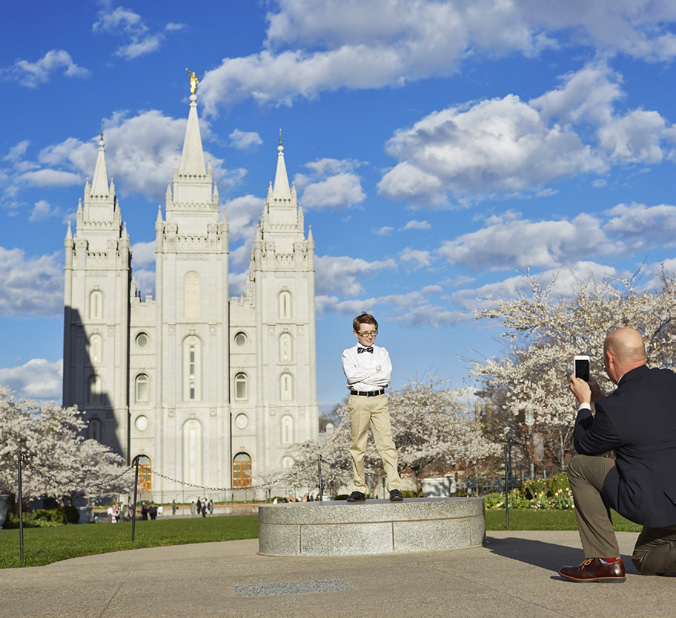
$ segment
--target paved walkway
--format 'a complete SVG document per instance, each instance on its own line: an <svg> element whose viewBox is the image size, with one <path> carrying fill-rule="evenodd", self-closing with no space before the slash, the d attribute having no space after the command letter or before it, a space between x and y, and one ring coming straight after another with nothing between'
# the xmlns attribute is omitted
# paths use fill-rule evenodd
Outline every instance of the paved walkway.
<svg viewBox="0 0 676 618"><path fill-rule="evenodd" d="M351 557L269 557L257 555L258 540L234 541L136 550L73 559L42 567L0 570L0 616L76 616L80 617L161 616L377 616L510 616L529 617L610 615L659 617L676 615L676 577L640 577L629 559L636 533L618 533L628 573L625 584L577 584L561 580L556 572L562 564L577 564L582 558L577 532L489 532L485 547L463 550Z"/></svg>

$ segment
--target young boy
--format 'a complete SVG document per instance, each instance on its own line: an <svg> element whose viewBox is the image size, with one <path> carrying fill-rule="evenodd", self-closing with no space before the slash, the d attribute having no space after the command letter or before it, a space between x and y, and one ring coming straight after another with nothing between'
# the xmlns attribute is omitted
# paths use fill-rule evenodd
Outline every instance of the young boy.
<svg viewBox="0 0 676 618"><path fill-rule="evenodd" d="M378 323L372 315L363 312L353 320L353 333L359 344L344 351L342 357L343 369L347 379L347 386L351 393L348 406L351 429L352 445L350 449L354 476L354 489L348 498L347 502L364 502L367 488L365 480L364 462L369 426L371 427L376 447L382 459L391 501L402 501L401 482L397 469L397 452L392 437L388 400L384 392L390 381L392 368L388 352L385 348L374 345L378 330Z"/></svg>

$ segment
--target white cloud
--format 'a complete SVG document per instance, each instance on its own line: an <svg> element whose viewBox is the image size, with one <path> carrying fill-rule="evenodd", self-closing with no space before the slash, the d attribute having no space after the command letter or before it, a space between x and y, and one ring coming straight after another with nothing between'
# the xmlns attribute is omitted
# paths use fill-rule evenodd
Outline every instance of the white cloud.
<svg viewBox="0 0 676 618"><path fill-rule="evenodd" d="M649 207L643 204L634 203L630 204L619 204L604 213L612 218L603 227L603 231L609 236L622 242L627 250L634 252L645 247L663 247L667 248L676 246L676 206L665 204Z"/></svg>
<svg viewBox="0 0 676 618"><path fill-rule="evenodd" d="M126 38L129 41L118 48L114 54L127 60L131 60L158 50L166 37L163 32L151 33L149 29L145 24L141 16L130 9L119 6L113 10L105 9L99 12L97 21L93 25L91 30L95 33L105 33ZM184 24L170 22L164 28L165 32L175 32L184 28Z"/></svg>
<svg viewBox="0 0 676 618"><path fill-rule="evenodd" d="M552 90L530 101L529 105L540 111L541 117L546 121L555 120L565 125L576 124L586 121L596 125L607 124L611 120L614 104L624 96L619 84L622 78L618 73L611 71L607 64L603 62L589 64L578 71L569 73L563 76L561 88Z"/></svg>
<svg viewBox="0 0 676 618"><path fill-rule="evenodd" d="M134 267L145 268L149 266L154 266L156 258L155 252L156 248L156 240L146 242L138 242L133 244L131 248L132 256L132 260Z"/></svg>
<svg viewBox="0 0 676 618"><path fill-rule="evenodd" d="M147 31L147 27L143 24L141 16L131 10L120 6L111 11L100 11L98 20L93 24L92 29L95 32L104 32L113 34L128 33L137 35L142 34Z"/></svg>
<svg viewBox="0 0 676 618"><path fill-rule="evenodd" d="M0 368L0 385L7 386L21 397L36 399L61 400L62 394L62 360L51 362L44 359L32 359L23 365L11 368Z"/></svg>
<svg viewBox="0 0 676 618"><path fill-rule="evenodd" d="M164 37L162 34L156 34L154 35L145 37L139 40L136 40L126 45L121 46L115 53L125 59L130 60L138 57L158 50Z"/></svg>
<svg viewBox="0 0 676 618"><path fill-rule="evenodd" d="M563 77L561 86L527 102L514 95L448 108L428 115L409 128L397 130L386 146L387 153L401 161L380 180L379 191L390 198L425 202L434 205L447 204L449 192L459 198L468 194L482 195L529 192L542 196L554 194L554 190L542 186L572 175L586 173L601 174L614 165L629 163L657 164L665 157L661 142L673 139L676 132L658 112L639 109L623 111L617 107L624 94L619 85L621 76L611 71L605 63L595 62Z"/></svg>
<svg viewBox="0 0 676 618"><path fill-rule="evenodd" d="M231 240L243 239L252 241L260 218L264 208L265 200L250 194L226 202L222 206L225 210Z"/></svg>
<svg viewBox="0 0 676 618"><path fill-rule="evenodd" d="M502 270L514 267L526 268L530 267L551 268L577 261L582 256L607 253L614 249L607 243L599 220L587 214L580 214L571 221L533 221L521 219L514 213L507 213L502 216L491 219L486 227L476 232L465 234L452 241L444 241L438 253L452 264L461 265L474 269L489 268L493 270Z"/></svg>
<svg viewBox="0 0 676 618"><path fill-rule="evenodd" d="M659 113L652 111L635 110L622 117L614 119L605 126L601 127L598 132L600 148L606 151L611 159L623 162L634 162L657 163L663 159L663 153L660 143L665 133L666 123Z"/></svg>
<svg viewBox="0 0 676 618"><path fill-rule="evenodd" d="M228 281L229 281L229 294L231 298L240 296L244 289L244 286L249 272L242 272L240 273L230 273Z"/></svg>
<svg viewBox="0 0 676 618"><path fill-rule="evenodd" d="M579 284L592 280L600 281L614 276L618 273L613 267L588 261L580 261L563 268L553 268L536 275L542 286L548 286L555 278L556 280L553 290L554 295L570 298L574 297L579 289ZM501 299L508 300L530 292L530 287L524 275L517 275L504 280L484 285L477 288L459 290L451 295L450 299L467 311L472 311L481 306L485 307L493 300Z"/></svg>
<svg viewBox="0 0 676 618"><path fill-rule="evenodd" d="M59 214L55 210L46 200L40 200L36 202L28 221L35 222L44 221Z"/></svg>
<svg viewBox="0 0 676 618"><path fill-rule="evenodd" d="M61 49L49 50L42 58L33 63L26 60L17 60L13 66L1 70L8 78L16 80L21 86L36 88L41 84L48 82L52 74L63 68L63 75L70 78L85 78L91 76L91 71L76 64L68 52Z"/></svg>
<svg viewBox="0 0 676 618"><path fill-rule="evenodd" d="M426 267L431 264L432 258L429 251L417 250L407 247L400 253L400 258L403 264L417 270L422 267Z"/></svg>
<svg viewBox="0 0 676 618"><path fill-rule="evenodd" d="M604 170L604 165L580 139L576 133L559 125L547 126L538 112L513 94L503 98L482 101L467 108L454 107L430 114L410 129L398 130L385 146L388 154L403 161L385 175L379 185L380 191L389 197L403 199L416 199L439 203L445 199L443 193L450 191L462 193L512 192L519 191L575 173Z"/></svg>
<svg viewBox="0 0 676 618"><path fill-rule="evenodd" d="M246 132L236 129L229 135L232 146L240 150L254 150L263 143L262 140L257 132Z"/></svg>
<svg viewBox="0 0 676 618"><path fill-rule="evenodd" d="M77 185L83 182L82 176L76 173L67 171L48 169L42 169L23 173L15 178L20 183L33 186L46 187L61 187Z"/></svg>
<svg viewBox="0 0 676 618"><path fill-rule="evenodd" d="M394 229L393 227L389 226L383 226L374 231L378 235L386 236L390 234Z"/></svg>
<svg viewBox="0 0 676 618"><path fill-rule="evenodd" d="M362 189L360 177L353 170L361 164L352 160L340 160L325 158L305 165L312 171L312 176L297 174L294 179L298 188L302 190L301 202L304 208L334 208L349 207L362 202L366 197Z"/></svg>
<svg viewBox="0 0 676 618"><path fill-rule="evenodd" d="M155 292L156 278L156 271L140 268L137 271L137 267L134 263L133 271L133 275L136 281L138 291L143 299L147 296L154 296Z"/></svg>
<svg viewBox="0 0 676 618"><path fill-rule="evenodd" d="M344 0L340 3L321 0L279 0L279 9L268 14L269 27L264 49L259 53L239 58L225 58L220 66L206 74L202 83L202 92L209 114L219 107L249 98L262 102L291 104L296 97L313 98L321 92L347 88L378 88L437 75L444 76L453 73L464 58L482 55L493 57L515 52L531 57L545 48L575 43L603 50L618 51L640 58L668 61L676 55L676 36L670 31L676 15L668 2L619 3L614 0L597 0L593 3L577 0L556 5L528 0L476 0L470 3L442 2L435 0Z"/></svg>
<svg viewBox="0 0 676 618"><path fill-rule="evenodd" d="M362 283L366 277L372 277L385 269L396 269L396 262L390 258L385 260L369 262L363 259L344 256L337 257L329 256L315 256L316 279L316 291L318 295L328 294L357 295L363 291Z"/></svg>
<svg viewBox="0 0 676 618"><path fill-rule="evenodd" d="M27 315L34 316L53 316L63 314L63 292L64 288L63 259L60 253L27 258L22 249L7 249L0 246L0 315L5 316Z"/></svg>
<svg viewBox="0 0 676 618"><path fill-rule="evenodd" d="M407 222L403 229L404 230L410 230L412 229L417 230L427 230L431 228L431 225L426 221L411 220Z"/></svg>

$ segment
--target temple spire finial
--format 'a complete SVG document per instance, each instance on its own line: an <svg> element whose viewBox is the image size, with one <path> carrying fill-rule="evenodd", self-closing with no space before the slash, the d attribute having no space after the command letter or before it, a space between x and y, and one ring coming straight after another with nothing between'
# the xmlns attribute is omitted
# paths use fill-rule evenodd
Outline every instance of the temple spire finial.
<svg viewBox="0 0 676 618"><path fill-rule="evenodd" d="M278 159L273 191L274 198L290 200L291 196L284 158L284 148L282 144L281 127L280 130L279 146L277 147L278 153Z"/></svg>

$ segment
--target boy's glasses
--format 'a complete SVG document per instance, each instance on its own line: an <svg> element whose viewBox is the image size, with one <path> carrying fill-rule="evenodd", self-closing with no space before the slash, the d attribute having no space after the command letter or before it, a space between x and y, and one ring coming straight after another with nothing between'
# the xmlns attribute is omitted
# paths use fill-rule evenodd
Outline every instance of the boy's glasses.
<svg viewBox="0 0 676 618"><path fill-rule="evenodd" d="M376 337L378 331L369 331L367 332L358 332L359 336L366 338L369 338Z"/></svg>

